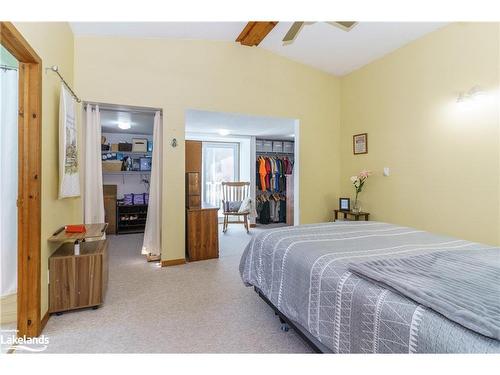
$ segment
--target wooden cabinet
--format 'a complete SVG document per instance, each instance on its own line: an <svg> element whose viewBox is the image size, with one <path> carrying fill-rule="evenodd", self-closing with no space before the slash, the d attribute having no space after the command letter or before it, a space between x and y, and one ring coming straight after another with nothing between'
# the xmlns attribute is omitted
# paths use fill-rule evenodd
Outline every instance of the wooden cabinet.
<svg viewBox="0 0 500 375"><path fill-rule="evenodd" d="M195 261L215 258L219 257L218 221L218 207L213 207L203 206L200 208L186 209L186 251L189 261Z"/></svg>
<svg viewBox="0 0 500 375"><path fill-rule="evenodd" d="M186 192L186 208L201 208L201 187L200 174L196 172L187 172L186 175L186 186L185 184Z"/></svg>
<svg viewBox="0 0 500 375"><path fill-rule="evenodd" d="M105 218L105 222L109 224L106 230L106 234L116 234L116 229L117 225L116 214L117 190L117 185L103 185L104 202Z"/></svg>
<svg viewBox="0 0 500 375"><path fill-rule="evenodd" d="M202 167L202 141L196 141L186 140L185 143L185 171L186 173L190 172L201 173Z"/></svg>
<svg viewBox="0 0 500 375"><path fill-rule="evenodd" d="M87 307L92 307L97 306L103 303L105 292L107 288L108 276L108 240L100 240L102 241L82 242L80 245L80 255L74 255L74 243L65 243L59 247L49 259L49 312L53 313Z"/></svg>

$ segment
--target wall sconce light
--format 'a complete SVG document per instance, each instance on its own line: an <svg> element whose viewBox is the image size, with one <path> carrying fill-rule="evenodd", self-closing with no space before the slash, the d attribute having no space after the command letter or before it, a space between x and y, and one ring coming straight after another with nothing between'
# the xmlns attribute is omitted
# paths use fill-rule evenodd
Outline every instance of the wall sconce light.
<svg viewBox="0 0 500 375"><path fill-rule="evenodd" d="M465 92L460 92L457 98L456 102L458 103L462 103L466 101L474 99L484 94L484 91L478 86L473 86L469 91Z"/></svg>

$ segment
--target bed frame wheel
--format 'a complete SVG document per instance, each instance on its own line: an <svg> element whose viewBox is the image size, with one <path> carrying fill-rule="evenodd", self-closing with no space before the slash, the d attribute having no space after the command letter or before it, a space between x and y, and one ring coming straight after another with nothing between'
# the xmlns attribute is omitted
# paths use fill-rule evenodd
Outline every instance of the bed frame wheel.
<svg viewBox="0 0 500 375"><path fill-rule="evenodd" d="M286 323L282 323L280 329L285 332L288 332L289 330L289 325Z"/></svg>

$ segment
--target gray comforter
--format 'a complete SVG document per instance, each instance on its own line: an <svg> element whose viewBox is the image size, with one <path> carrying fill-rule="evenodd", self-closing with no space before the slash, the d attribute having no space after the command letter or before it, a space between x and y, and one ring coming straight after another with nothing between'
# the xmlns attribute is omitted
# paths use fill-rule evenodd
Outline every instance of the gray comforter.
<svg viewBox="0 0 500 375"><path fill-rule="evenodd" d="M500 353L500 341L486 336L449 319L437 312L395 291L390 287L364 278L349 270L349 266L368 261L410 257L423 254L448 253L464 250L475 251L492 248L484 245L436 235L410 228L375 222L338 222L281 228L264 232L254 237L244 251L240 265L240 272L245 285L255 285L284 314L309 331L311 335L336 353L396 353L493 352Z"/></svg>
<svg viewBox="0 0 500 375"><path fill-rule="evenodd" d="M489 337L500 340L500 248L492 247L472 250L458 250L428 253L409 257L384 259L350 264L349 270L389 287L456 322L470 329Z"/></svg>

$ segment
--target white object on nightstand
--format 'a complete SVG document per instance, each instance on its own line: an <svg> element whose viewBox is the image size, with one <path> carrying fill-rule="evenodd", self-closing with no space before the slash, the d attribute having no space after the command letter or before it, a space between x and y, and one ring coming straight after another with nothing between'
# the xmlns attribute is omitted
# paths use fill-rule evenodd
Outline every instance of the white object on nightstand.
<svg viewBox="0 0 500 375"><path fill-rule="evenodd" d="M389 176L390 175L390 171L389 167L384 167L383 171L383 175L385 176Z"/></svg>

